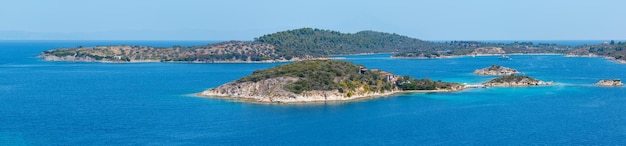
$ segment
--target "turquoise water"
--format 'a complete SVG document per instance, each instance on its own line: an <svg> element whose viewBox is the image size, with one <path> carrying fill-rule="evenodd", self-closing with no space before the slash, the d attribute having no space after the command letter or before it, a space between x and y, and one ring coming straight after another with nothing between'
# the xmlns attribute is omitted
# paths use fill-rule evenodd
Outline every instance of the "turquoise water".
<svg viewBox="0 0 626 146"><path fill-rule="evenodd" d="M34 57L40 52L51 48L116 44L169 46L174 45L199 45L213 42L95 41L0 41L0 145L209 145L365 145L457 145L461 144L488 145L530 144L537 145L626 145L626 91L624 87L596 87L590 85L603 78L617 78L626 79L626 65L618 64L599 58L568 58L556 55L540 55L534 56L514 55L512 60L502 61L496 57L464 57L448 59L390 59L388 54L350 56L337 56L355 63L404 75L465 83L480 83L491 78L470 74L475 69L497 64L515 68L529 75L545 81L553 81L557 84L549 87L472 89L451 93L416 93L354 102L307 105L267 105L198 97L192 95L249 74L254 70L268 68L280 64L200 64L178 63L136 63L126 64L46 62Z"/></svg>

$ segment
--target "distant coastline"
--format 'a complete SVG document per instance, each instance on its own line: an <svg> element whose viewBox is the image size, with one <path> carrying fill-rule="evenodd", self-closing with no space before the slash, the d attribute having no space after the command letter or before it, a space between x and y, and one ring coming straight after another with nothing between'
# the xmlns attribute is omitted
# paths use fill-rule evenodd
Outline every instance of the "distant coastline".
<svg viewBox="0 0 626 146"><path fill-rule="evenodd" d="M228 41L205 45L191 46L156 47L144 46L79 46L75 48L65 48L43 51L39 56L49 61L88 62L113 62L117 63L130 62L178 62L201 63L260 63L291 62L345 55L363 55L387 53L391 52L393 58L415 58L419 59L438 58L450 58L466 56L524 55L580 55L591 54L611 58L620 63L626 63L626 42L603 42L602 44L575 46L563 45L545 42L525 42L495 43L472 41L454 41L436 42L426 41L396 34L372 31L362 31L355 33L343 33L335 31L311 28L301 28L264 35L251 41Z"/></svg>

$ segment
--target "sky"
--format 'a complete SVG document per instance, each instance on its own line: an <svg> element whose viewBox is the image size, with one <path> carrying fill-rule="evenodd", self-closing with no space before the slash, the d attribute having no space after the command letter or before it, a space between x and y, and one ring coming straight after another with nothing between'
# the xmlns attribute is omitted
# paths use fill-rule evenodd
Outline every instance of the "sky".
<svg viewBox="0 0 626 146"><path fill-rule="evenodd" d="M263 35L281 31L306 27L335 30L346 33L355 33L359 31L366 30L394 33L425 40L612 40L626 40L625 0L522 0L514 1L492 0L344 0L225 0L218 1L208 0L186 0L166 1L144 0L1 0L0 5L0 40L250 40Z"/></svg>

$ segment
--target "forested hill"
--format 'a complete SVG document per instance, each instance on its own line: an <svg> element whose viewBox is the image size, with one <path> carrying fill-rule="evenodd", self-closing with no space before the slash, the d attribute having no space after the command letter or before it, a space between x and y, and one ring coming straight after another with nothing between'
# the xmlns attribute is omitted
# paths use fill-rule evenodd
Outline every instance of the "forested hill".
<svg viewBox="0 0 626 146"><path fill-rule="evenodd" d="M387 52L399 52L413 50L429 50L450 49L449 45L442 43L437 43L425 41L396 34L385 33L373 31L362 31L354 34L348 33L343 33L335 31L310 28L303 28L299 29L284 31L266 35L255 39L256 42L272 44L281 49L287 49L292 50L298 53L302 53L309 54L313 56L322 56L338 54L380 53Z"/></svg>
<svg viewBox="0 0 626 146"><path fill-rule="evenodd" d="M446 56L478 54L489 54L494 53L490 49L503 54L512 53L564 53L572 48L565 46L561 46L554 44L534 44L531 42L516 42L508 44L471 41L457 41L437 42L425 41L418 39L396 34L371 31L363 31L355 33L343 33L335 31L310 28L300 28L302 29L289 30L266 35L255 39L254 41L260 43L266 43L274 45L278 50L299 56L304 56L309 55L315 57L343 54L378 53L389 53L393 52L395 57L417 57L434 58Z"/></svg>
<svg viewBox="0 0 626 146"><path fill-rule="evenodd" d="M567 55L580 56L592 56L594 55L603 56L613 60L615 60L621 63L626 63L626 42L621 42L610 41L610 43L608 42L603 44L593 45L586 45L579 48L568 53Z"/></svg>

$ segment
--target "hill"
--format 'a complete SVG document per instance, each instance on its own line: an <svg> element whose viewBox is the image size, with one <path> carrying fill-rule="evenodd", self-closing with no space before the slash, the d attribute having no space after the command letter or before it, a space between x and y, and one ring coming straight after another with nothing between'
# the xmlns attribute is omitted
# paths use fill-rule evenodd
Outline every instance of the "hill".
<svg viewBox="0 0 626 146"><path fill-rule="evenodd" d="M284 31L266 35L255 39L255 42L259 42L273 44L280 48L291 49L296 52L310 54L314 56L323 56L341 54L377 53L383 53L398 52L407 50L426 49L432 49L445 46L444 44L430 42L412 38L396 34L385 33L373 31L363 31L352 34L348 33L343 33L335 31L309 28L302 28L300 29Z"/></svg>

